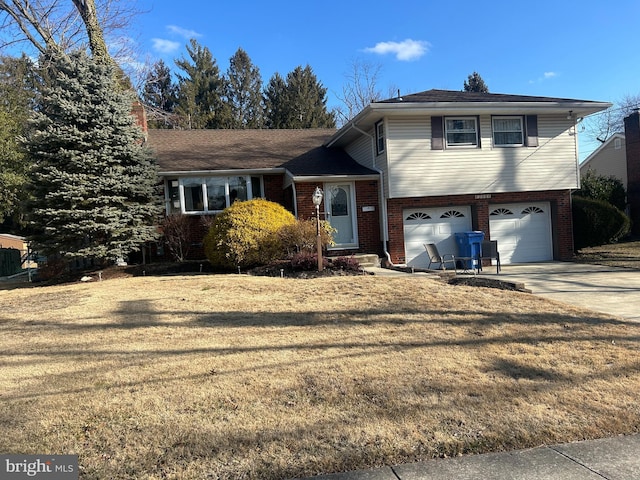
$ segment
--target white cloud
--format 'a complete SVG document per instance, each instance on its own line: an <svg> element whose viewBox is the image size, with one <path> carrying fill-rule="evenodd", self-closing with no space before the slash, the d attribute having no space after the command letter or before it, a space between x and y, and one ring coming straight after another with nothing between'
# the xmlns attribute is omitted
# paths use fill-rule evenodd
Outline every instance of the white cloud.
<svg viewBox="0 0 640 480"><path fill-rule="evenodd" d="M178 42L171 41L166 39L152 38L153 45L153 49L158 52L167 54L172 53L176 51L180 48L181 44Z"/></svg>
<svg viewBox="0 0 640 480"><path fill-rule="evenodd" d="M203 35L193 30L186 29L173 25L168 25L167 30L171 33L181 36L187 39L197 38Z"/></svg>
<svg viewBox="0 0 640 480"><path fill-rule="evenodd" d="M390 53L394 54L397 60L404 61L409 61L416 60L426 54L430 46L430 42L408 39L401 42L379 42L373 47L369 47L364 50L365 52L383 55Z"/></svg>
<svg viewBox="0 0 640 480"><path fill-rule="evenodd" d="M543 75L535 80L530 80L528 84L532 84L541 83L547 80L553 79L559 76L558 72L548 71L543 73Z"/></svg>

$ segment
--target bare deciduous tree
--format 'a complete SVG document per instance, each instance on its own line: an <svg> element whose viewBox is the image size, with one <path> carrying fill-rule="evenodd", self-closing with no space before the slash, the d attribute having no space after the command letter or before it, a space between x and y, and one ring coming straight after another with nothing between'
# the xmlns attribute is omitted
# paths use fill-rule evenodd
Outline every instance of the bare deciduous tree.
<svg viewBox="0 0 640 480"><path fill-rule="evenodd" d="M626 95L619 100L611 107L605 111L590 118L585 129L586 135L591 138L603 143L616 133L624 133L624 118L634 111L636 108L640 107L640 94L636 95Z"/></svg>
<svg viewBox="0 0 640 480"><path fill-rule="evenodd" d="M342 89L342 95L337 95L343 106L338 107L336 111L341 124L352 118L372 102L379 101L385 98L378 86L378 82L382 67L380 64L363 61L359 59L356 59L351 62L349 72L345 75L346 81ZM399 90L393 85L388 88L387 98L393 98Z"/></svg>
<svg viewBox="0 0 640 480"><path fill-rule="evenodd" d="M132 18L137 13L134 2L119 0L75 0L71 2L60 0L0 0L0 51L21 44L26 44L39 53L43 53L47 50L67 51L78 48L89 46L94 56L104 59L108 58L106 38L115 38L129 26ZM122 50L114 53L114 57L129 54L129 51ZM124 42L112 42L116 44L122 46Z"/></svg>

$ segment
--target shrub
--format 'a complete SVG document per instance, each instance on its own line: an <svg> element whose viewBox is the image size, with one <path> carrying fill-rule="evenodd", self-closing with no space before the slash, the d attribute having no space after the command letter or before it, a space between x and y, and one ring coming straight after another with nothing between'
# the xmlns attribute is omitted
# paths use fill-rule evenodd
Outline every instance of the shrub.
<svg viewBox="0 0 640 480"><path fill-rule="evenodd" d="M212 225L204 240L205 254L214 267L232 268L239 266L250 266L266 264L281 257L283 249L281 241L277 232L284 226L294 224L295 220L294 216L279 204L262 199L255 199L250 201L236 202L218 215Z"/></svg>
<svg viewBox="0 0 640 480"><path fill-rule="evenodd" d="M337 257L332 259L331 262L334 268L343 270L348 271L360 271L360 265L358 261L352 256L346 257L348 256Z"/></svg>
<svg viewBox="0 0 640 480"><path fill-rule="evenodd" d="M574 248L578 250L585 247L601 245L615 242L625 237L630 232L630 220L623 212L609 203L604 201L585 198L578 196L574 196L572 208L573 218L574 240Z"/></svg>
<svg viewBox="0 0 640 480"><path fill-rule="evenodd" d="M612 176L606 176L600 175L589 169L581 178L581 189L573 193L581 197L608 202L620 210L624 211L626 207L626 192L624 187L622 181Z"/></svg>
<svg viewBox="0 0 640 480"><path fill-rule="evenodd" d="M312 271L317 269L318 265L317 253L306 250L300 252L293 255L291 259L291 265L294 270ZM322 259L323 263L323 268L327 268L329 265L328 259L324 255Z"/></svg>
<svg viewBox="0 0 640 480"><path fill-rule="evenodd" d="M292 224L286 225L281 228L278 233L282 243L284 250L289 257L304 251L313 252L317 251L317 220L312 218L307 220L299 220ZM335 231L327 221L320 221L320 229L322 248L333 244L333 234Z"/></svg>
<svg viewBox="0 0 640 480"><path fill-rule="evenodd" d="M172 214L165 217L162 222L161 226L166 246L174 259L178 262L184 262L189 253L191 245L190 220L187 216L179 214Z"/></svg>

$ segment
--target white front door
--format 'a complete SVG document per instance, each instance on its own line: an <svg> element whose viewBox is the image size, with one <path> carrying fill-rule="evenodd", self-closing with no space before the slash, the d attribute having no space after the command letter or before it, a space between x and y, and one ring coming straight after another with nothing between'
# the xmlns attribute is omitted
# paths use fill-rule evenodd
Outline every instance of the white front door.
<svg viewBox="0 0 640 480"><path fill-rule="evenodd" d="M335 245L331 248L350 248L358 246L357 231L355 211L355 195L353 184L349 183L342 183L338 184L329 184L325 185L325 201L326 217L331 226L336 230L334 234L334 239Z"/></svg>

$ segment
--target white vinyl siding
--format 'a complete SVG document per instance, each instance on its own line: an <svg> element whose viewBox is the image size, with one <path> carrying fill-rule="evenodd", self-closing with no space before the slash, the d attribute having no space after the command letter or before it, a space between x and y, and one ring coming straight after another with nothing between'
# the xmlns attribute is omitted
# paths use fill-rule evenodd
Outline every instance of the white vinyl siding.
<svg viewBox="0 0 640 480"><path fill-rule="evenodd" d="M493 146L491 115L480 115L480 148L431 150L431 126L430 117L403 117L386 119L387 153L391 180L389 198L464 194L498 193L502 192L574 189L578 187L578 172L576 154L576 138L572 131L572 121L566 119L566 115L538 115L538 147L502 148Z"/></svg>
<svg viewBox="0 0 640 480"><path fill-rule="evenodd" d="M383 173L384 182L383 187L385 194L389 191L389 175L387 159L388 153L387 151L380 155L375 155L375 141L370 137L375 134L374 129L370 129L369 135L360 137L355 141L347 145L344 149L355 161L364 166Z"/></svg>

